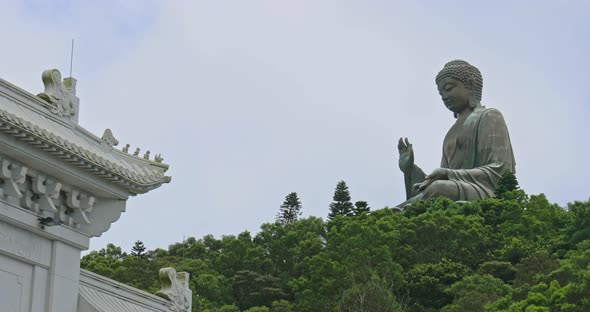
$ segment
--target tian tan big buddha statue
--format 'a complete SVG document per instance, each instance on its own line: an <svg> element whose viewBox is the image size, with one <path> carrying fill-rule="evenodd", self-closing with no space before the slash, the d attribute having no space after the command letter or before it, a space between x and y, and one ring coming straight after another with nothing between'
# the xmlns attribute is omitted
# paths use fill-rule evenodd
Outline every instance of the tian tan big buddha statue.
<svg viewBox="0 0 590 312"><path fill-rule="evenodd" d="M455 123L448 131L444 139L441 164L439 168L435 169L427 176L414 162L414 155L412 145L407 138L398 141L399 166L404 174L407 200L396 207L403 208L417 201L443 196L455 201L471 201L484 198L494 197L496 185L500 177L507 171L515 172L515 162L507 127L502 115L498 110L481 106L483 80L480 71L474 66L463 60L454 60L447 63L436 77L435 82L444 104L453 114L456 119Z"/></svg>

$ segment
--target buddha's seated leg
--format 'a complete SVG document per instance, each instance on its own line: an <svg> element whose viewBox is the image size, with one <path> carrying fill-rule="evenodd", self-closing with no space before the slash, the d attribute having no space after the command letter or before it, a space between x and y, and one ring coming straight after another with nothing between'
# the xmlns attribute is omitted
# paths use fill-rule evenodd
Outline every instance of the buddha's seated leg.
<svg viewBox="0 0 590 312"><path fill-rule="evenodd" d="M447 180L437 180L432 183L421 193L422 197L421 199L426 200L437 197L441 196L446 197L454 201L460 200L460 194L458 185L455 182Z"/></svg>
<svg viewBox="0 0 590 312"><path fill-rule="evenodd" d="M407 206L422 200L428 200L436 197L443 196L450 199L454 201L462 200L459 191L459 186L455 182L447 180L438 180L433 182L425 189L419 193L415 196L396 206L394 208L402 209Z"/></svg>
<svg viewBox="0 0 590 312"><path fill-rule="evenodd" d="M442 196L446 197L454 201L457 201L461 199L458 185L455 182L446 180L438 180L431 183L426 189L419 193L415 196L396 206L396 208L402 209L407 206L421 200L426 200L437 197Z"/></svg>

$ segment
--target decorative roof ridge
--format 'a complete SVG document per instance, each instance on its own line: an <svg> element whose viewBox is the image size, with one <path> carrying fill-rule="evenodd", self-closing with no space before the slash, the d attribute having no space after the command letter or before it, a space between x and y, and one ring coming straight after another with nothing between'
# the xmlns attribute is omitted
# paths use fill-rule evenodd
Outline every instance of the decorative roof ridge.
<svg viewBox="0 0 590 312"><path fill-rule="evenodd" d="M139 162L145 163L151 166L157 167L162 169L166 172L169 168L169 164L167 164L148 159L146 159L143 157L138 156L124 152L120 150L113 148L112 147L112 152L116 153L118 157L121 156L121 157L125 157L134 161Z"/></svg>
<svg viewBox="0 0 590 312"><path fill-rule="evenodd" d="M109 152L115 153L119 157L124 157L131 160L135 162L140 162L163 169L166 171L169 169L169 164L167 164L153 160L148 159L125 152L113 147L114 146L108 146ZM81 126L77 124L72 130L81 133L85 135L87 139L93 140L96 144L101 144L103 141L103 139ZM107 129L105 130L111 130Z"/></svg>
<svg viewBox="0 0 590 312"><path fill-rule="evenodd" d="M35 95L5 80L0 77L0 85L5 87L9 90L22 97L29 101L34 102L34 105L28 102L21 99L15 98L13 95L4 93L4 95L17 102L21 106L33 112L41 115L51 121L67 127L72 128L78 126L75 122L70 119L60 117L51 112L53 106L47 102Z"/></svg>
<svg viewBox="0 0 590 312"><path fill-rule="evenodd" d="M167 164L153 160L147 159L144 157L137 156L120 150L109 145L108 147L109 152L115 153L119 157L123 157L131 160L135 162L140 162L156 167L160 168L166 171L169 169L169 164ZM101 144L104 140L93 133L81 126L76 124L73 131L78 131L97 144Z"/></svg>
<svg viewBox="0 0 590 312"><path fill-rule="evenodd" d="M133 193L144 193L163 184L171 182L171 177L163 175L168 167L158 166L165 170L158 175L138 174L73 143L57 135L5 110L0 109L0 131L3 131L19 139L49 152L60 158L110 181L126 186Z"/></svg>
<svg viewBox="0 0 590 312"><path fill-rule="evenodd" d="M95 134L83 127L78 124L74 124L74 126L72 129L72 130L80 133L86 136L86 138L91 140L98 144L100 144L101 140L101 138Z"/></svg>

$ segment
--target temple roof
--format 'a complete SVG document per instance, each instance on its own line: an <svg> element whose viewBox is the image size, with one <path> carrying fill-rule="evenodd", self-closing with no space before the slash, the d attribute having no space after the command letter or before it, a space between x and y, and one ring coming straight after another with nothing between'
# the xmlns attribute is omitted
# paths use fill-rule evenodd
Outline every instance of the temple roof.
<svg viewBox="0 0 590 312"><path fill-rule="evenodd" d="M83 312L127 312L131 311L138 312L173 312L170 302L157 296L148 293L82 269L80 273L79 298L78 303L78 311Z"/></svg>
<svg viewBox="0 0 590 312"><path fill-rule="evenodd" d="M168 165L161 163L161 157L157 154L156 161L150 160L148 155L141 157L118 150L113 146L118 143L108 128L101 139L77 124L77 102L69 107L76 113L63 114L65 101L51 93L46 82L46 92L35 96L1 79L0 80L0 115L0 131L12 136L71 164L81 169L122 187L132 194L144 193L158 187L162 184L170 182L171 178L164 173L168 170ZM77 101L74 89L73 93L62 95L65 100L69 96Z"/></svg>

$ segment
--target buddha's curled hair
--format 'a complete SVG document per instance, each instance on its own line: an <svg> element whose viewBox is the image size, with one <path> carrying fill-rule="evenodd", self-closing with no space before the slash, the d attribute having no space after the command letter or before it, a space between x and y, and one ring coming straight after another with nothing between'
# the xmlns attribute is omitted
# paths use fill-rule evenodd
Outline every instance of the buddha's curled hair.
<svg viewBox="0 0 590 312"><path fill-rule="evenodd" d="M483 79L479 69L474 66L463 60L454 60L445 64L442 70L438 74L435 79L436 83L447 77L451 77L460 81L468 88L473 90L474 92L473 96L479 101L481 101L482 95L483 83Z"/></svg>

